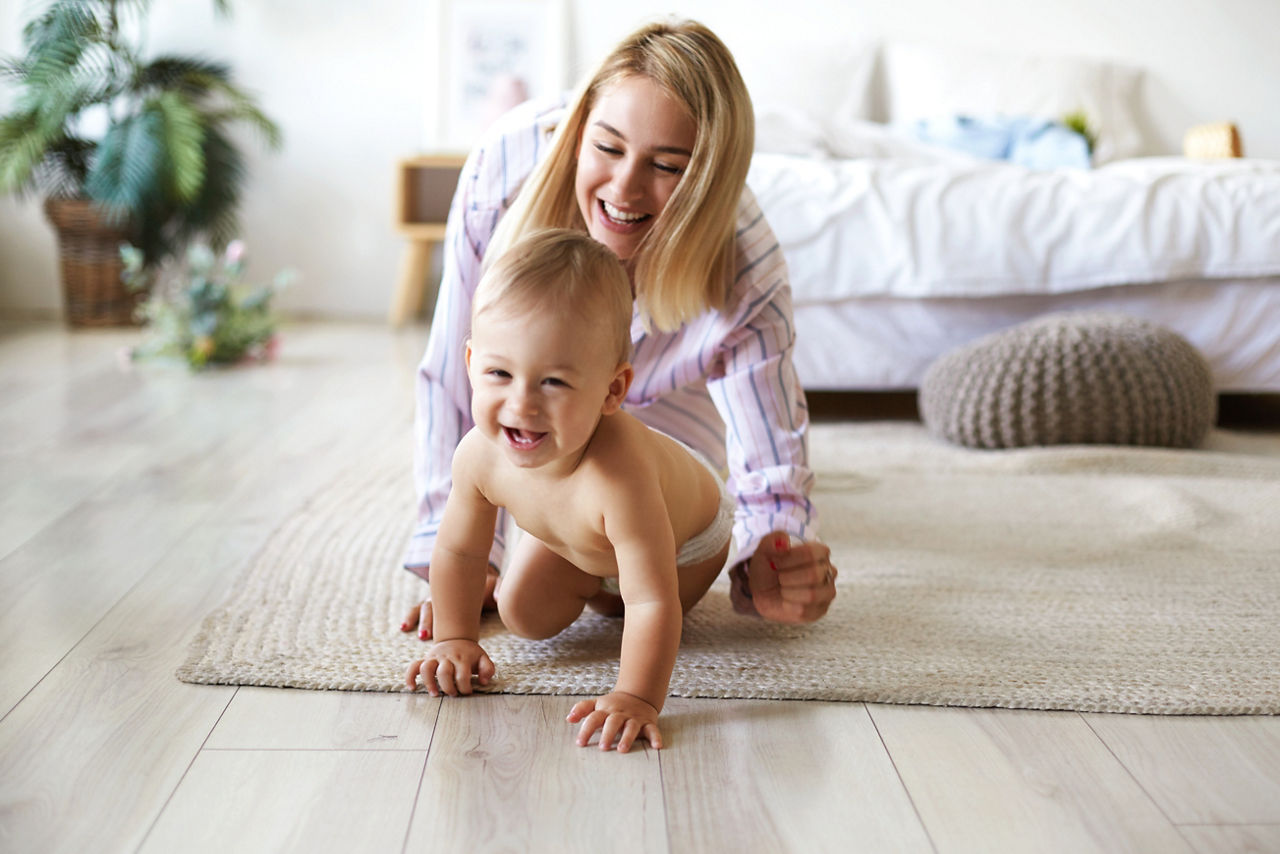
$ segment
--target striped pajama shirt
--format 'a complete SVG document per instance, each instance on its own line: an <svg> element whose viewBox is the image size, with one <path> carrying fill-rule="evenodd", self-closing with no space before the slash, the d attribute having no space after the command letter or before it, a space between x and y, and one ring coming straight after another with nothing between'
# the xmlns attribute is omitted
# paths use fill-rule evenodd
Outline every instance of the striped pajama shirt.
<svg viewBox="0 0 1280 854"><path fill-rule="evenodd" d="M736 501L732 564L750 557L763 536L778 529L805 540L816 537L817 514L808 497L814 479L808 465L808 411L791 362L794 331L787 271L778 243L749 189L745 189L738 208L736 266L733 283L723 310L706 312L672 333L646 332L637 316L632 325L634 379L623 407L650 426L695 447L728 474L726 485ZM463 347L469 335L472 296L480 278L483 256L500 218L548 146L552 131L566 112L563 104L525 104L505 116L466 160L447 221L442 283L427 348L417 373L414 442L414 473L418 502L418 522L403 560L406 567L424 577L450 487L452 453L463 434L473 426ZM489 560L501 567L505 552L504 519L500 519Z"/></svg>

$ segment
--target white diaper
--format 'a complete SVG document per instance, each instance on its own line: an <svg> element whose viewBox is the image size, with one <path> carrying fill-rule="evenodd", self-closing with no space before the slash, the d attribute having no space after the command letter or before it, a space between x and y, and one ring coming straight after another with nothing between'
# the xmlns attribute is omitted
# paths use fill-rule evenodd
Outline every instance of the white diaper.
<svg viewBox="0 0 1280 854"><path fill-rule="evenodd" d="M720 501L716 515L706 529L685 542L678 551L676 559L678 567L687 566L704 561L715 556L732 537L735 512L735 504L717 470L705 456L690 448L689 452L710 472L715 479L720 491Z"/></svg>

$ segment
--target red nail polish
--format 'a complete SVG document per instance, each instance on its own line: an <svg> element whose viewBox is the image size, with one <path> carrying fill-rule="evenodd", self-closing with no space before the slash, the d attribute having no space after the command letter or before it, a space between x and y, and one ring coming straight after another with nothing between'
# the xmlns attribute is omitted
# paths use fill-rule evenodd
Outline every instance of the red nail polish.
<svg viewBox="0 0 1280 854"><path fill-rule="evenodd" d="M787 550L788 544L788 539L781 537L777 537L774 542L774 549L780 551Z"/></svg>
<svg viewBox="0 0 1280 854"><path fill-rule="evenodd" d="M427 639L427 631L423 630L419 632L419 638L424 640Z"/></svg>
<svg viewBox="0 0 1280 854"><path fill-rule="evenodd" d="M409 631L410 627L406 621L401 624L401 632L405 632Z"/></svg>
<svg viewBox="0 0 1280 854"><path fill-rule="evenodd" d="M774 571L775 572L779 571L778 570L774 561L770 560L769 563L770 569Z"/></svg>

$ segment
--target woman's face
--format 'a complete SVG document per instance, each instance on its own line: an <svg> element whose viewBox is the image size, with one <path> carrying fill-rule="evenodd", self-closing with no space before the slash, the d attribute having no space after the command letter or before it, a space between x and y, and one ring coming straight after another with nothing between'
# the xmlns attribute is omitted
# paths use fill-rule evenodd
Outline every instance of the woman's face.
<svg viewBox="0 0 1280 854"><path fill-rule="evenodd" d="M632 260L639 245L677 187L690 160L696 136L696 125L680 103L647 77L626 77L601 92L580 134L575 189L576 199L590 235L613 251L624 263Z"/></svg>

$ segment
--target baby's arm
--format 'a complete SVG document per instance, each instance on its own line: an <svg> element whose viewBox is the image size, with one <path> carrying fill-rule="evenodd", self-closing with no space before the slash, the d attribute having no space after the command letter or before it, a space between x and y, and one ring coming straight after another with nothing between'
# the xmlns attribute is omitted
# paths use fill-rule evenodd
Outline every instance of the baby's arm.
<svg viewBox="0 0 1280 854"><path fill-rule="evenodd" d="M583 721L577 743L586 746L595 730L601 731L600 747L607 750L617 737L618 752L627 752L636 738L643 737L656 749L663 747L657 721L666 696L680 641L683 614L680 602L673 533L665 521L668 517L657 483L639 485L630 484L619 490L615 484L615 500L606 504L605 530L615 551L619 572L619 584L625 611L619 676L613 692L597 699L581 701L571 709L569 722Z"/></svg>
<svg viewBox="0 0 1280 854"><path fill-rule="evenodd" d="M456 451L453 468L453 485L447 501L431 560L431 590L433 606L433 637L437 640L425 658L413 662L406 673L406 685L415 690L419 676L434 697L441 691L450 695L471 693L471 675L477 675L481 685L487 684L494 674L493 664L478 643L480 615L484 597L489 552L497 519L497 508L484 497L478 485L485 458L482 438L470 432Z"/></svg>

